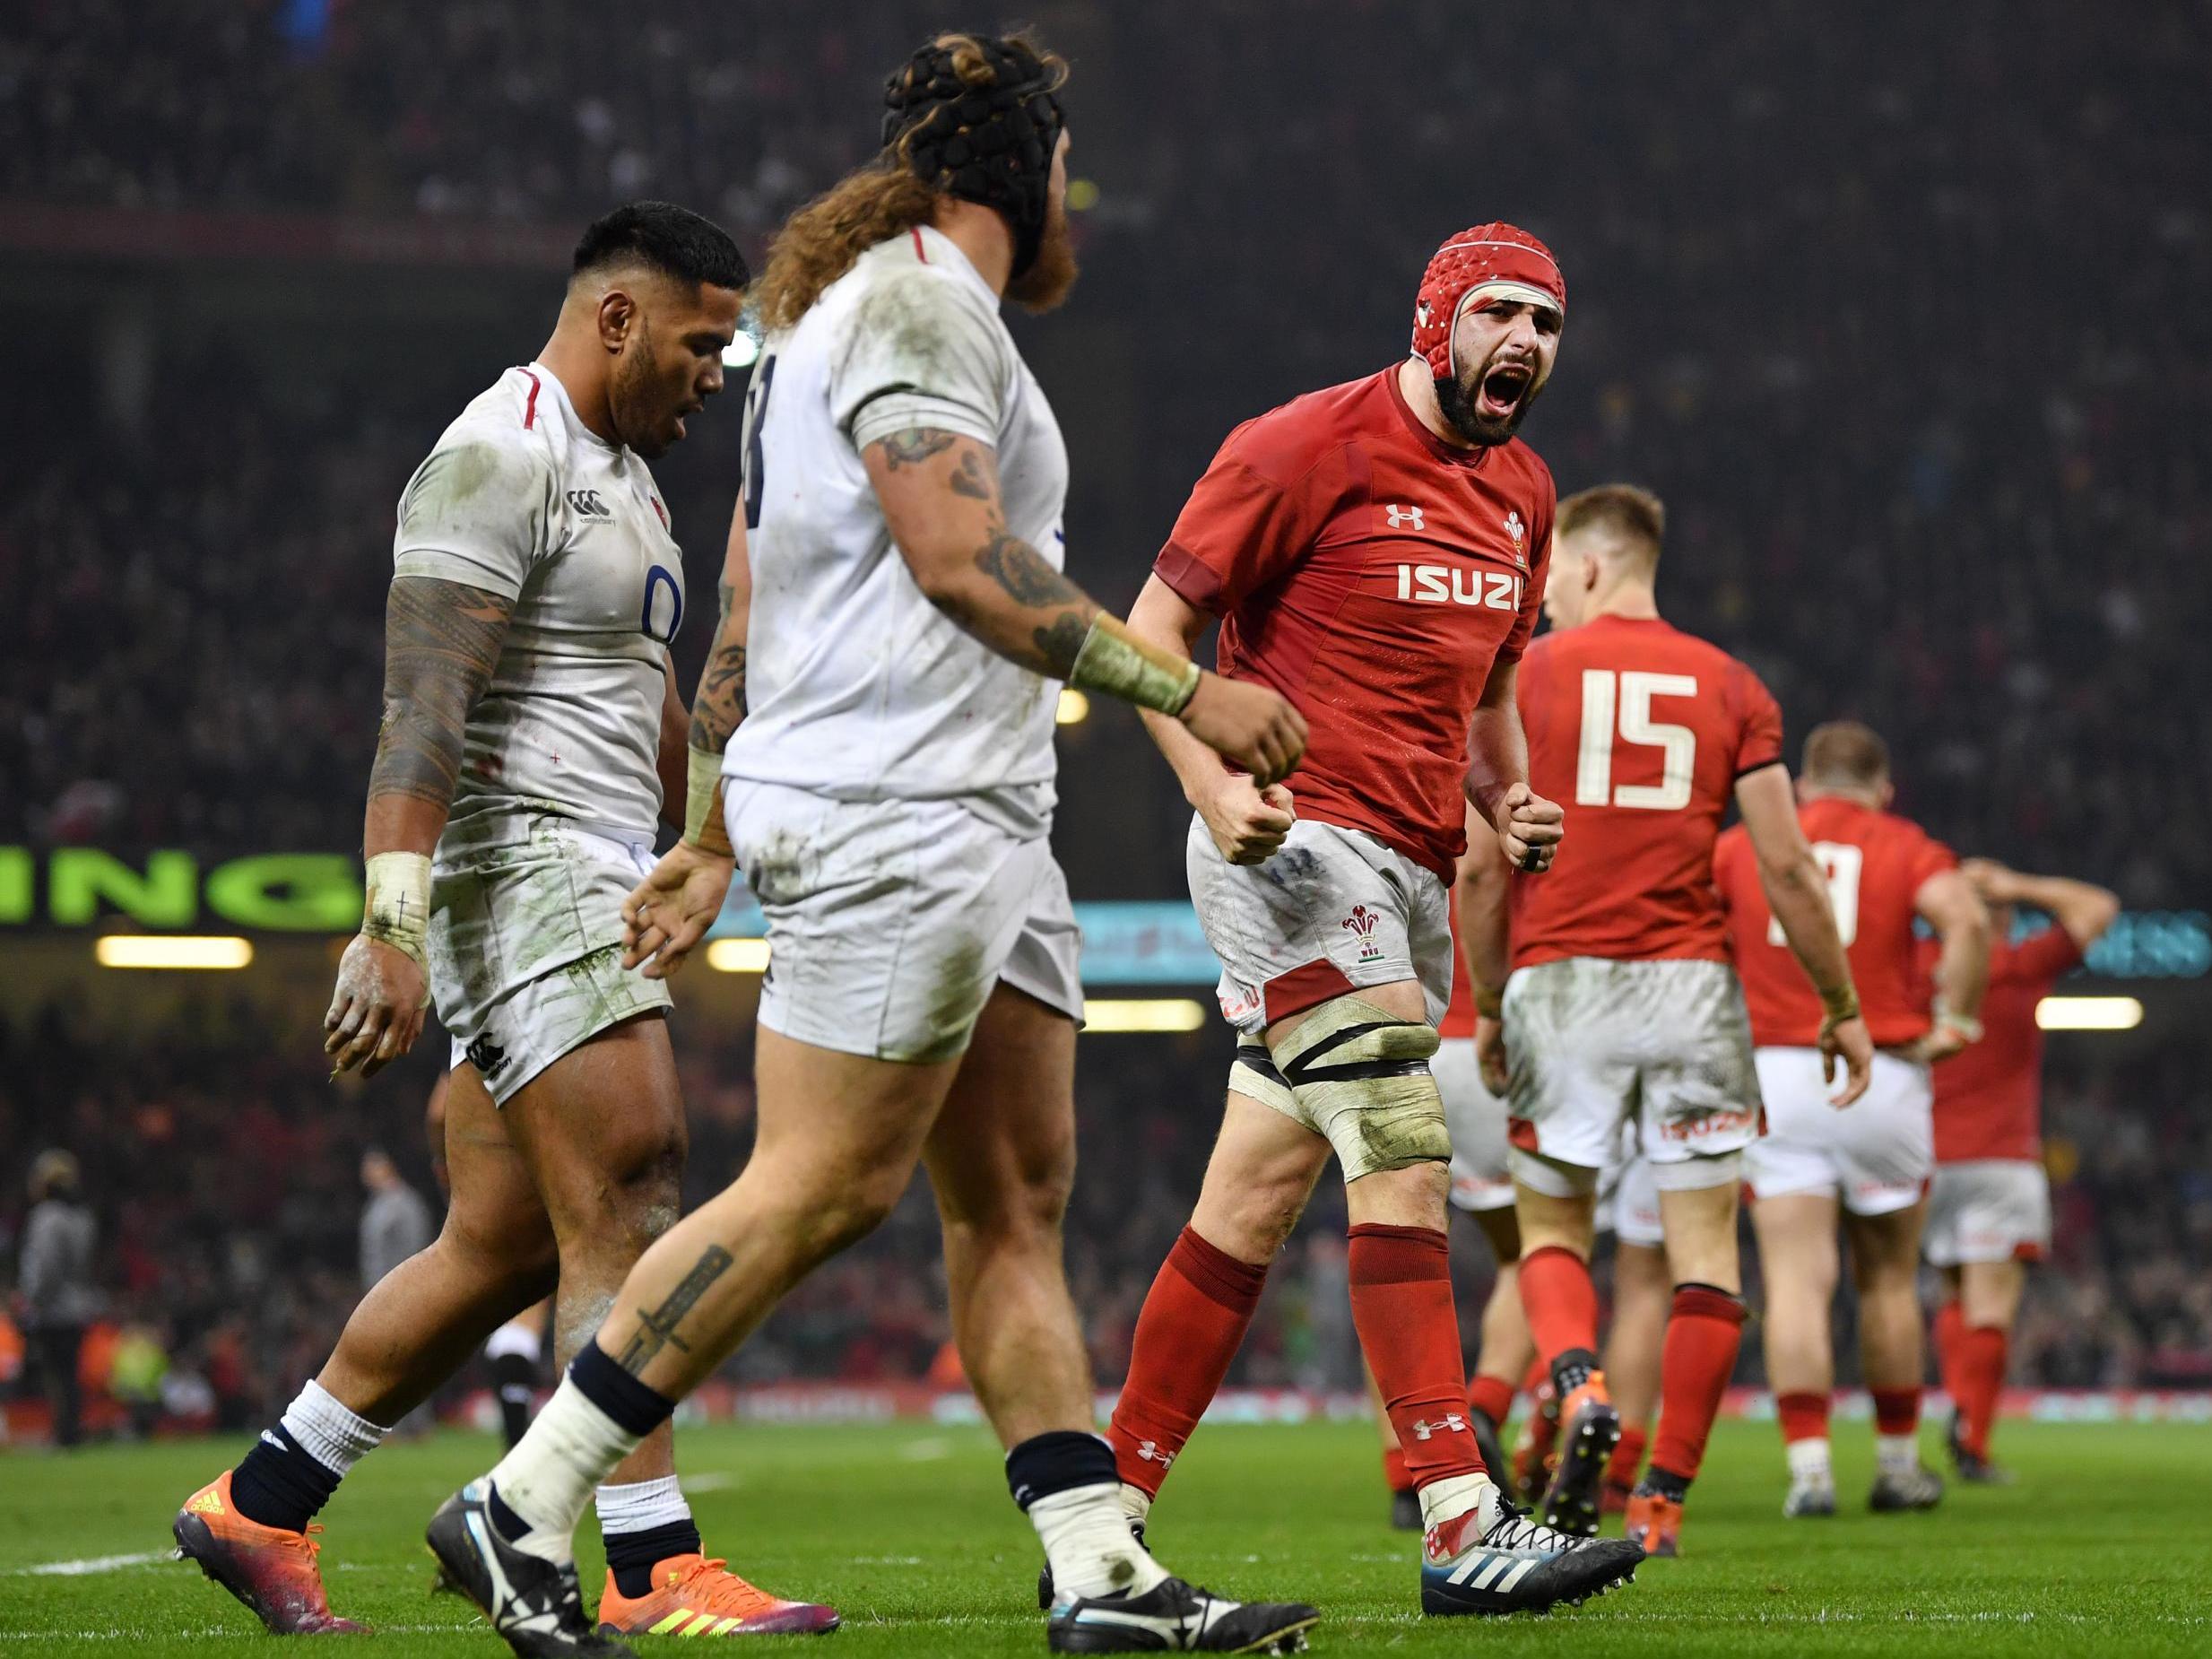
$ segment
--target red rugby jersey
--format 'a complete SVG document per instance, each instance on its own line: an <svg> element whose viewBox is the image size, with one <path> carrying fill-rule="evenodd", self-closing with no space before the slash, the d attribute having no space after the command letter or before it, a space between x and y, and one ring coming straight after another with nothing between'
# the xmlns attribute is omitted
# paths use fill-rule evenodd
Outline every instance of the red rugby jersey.
<svg viewBox="0 0 2212 1659"><path fill-rule="evenodd" d="M1932 1019L1913 933L1916 894L1925 880L1956 864L1955 854L1907 820L1831 795L1800 804L1800 820L1825 873L1865 1019L1875 1045L1887 1047L1910 1044L1929 1031ZM1739 824L1721 836L1714 859L1714 880L1726 913L1732 955L1744 988L1756 1042L1761 1046L1812 1047L1823 1018L1820 999L1771 916L1747 831Z"/></svg>
<svg viewBox="0 0 2212 1659"><path fill-rule="evenodd" d="M1939 1163L1991 1159L2035 1160L2041 1158L2040 1114L2043 1035L2036 1021L2036 1006L2059 978L2081 960L2081 952L2063 928L2054 925L2017 945L2003 940L1991 945L1988 988L1980 1012L1985 1036L1933 1069L1935 1151ZM1932 973L1938 953L1934 942L1922 941L1922 973Z"/></svg>
<svg viewBox="0 0 2212 1659"><path fill-rule="evenodd" d="M1549 471L1524 443L1458 451L1427 431L1403 401L1395 369L1305 395L1236 428L1196 485L1156 563L1156 574L1188 603L1219 617L1219 672L1274 687L1303 713L1311 732L1303 767L1288 780L1300 816L1367 832L1452 881L1464 843L1464 786L1471 716L1495 663L1519 659L1540 611L1556 497Z"/></svg>
<svg viewBox="0 0 2212 1659"><path fill-rule="evenodd" d="M1717 647L1660 620L1603 617L1534 640L1522 661L1518 684L1535 792L1566 807L1567 833L1548 873L1513 875L1510 890L1513 967L1572 958L1728 960L1727 938L1713 875L1715 843L1739 777L1782 760L1783 721L1775 699L1748 668Z"/></svg>
<svg viewBox="0 0 2212 1659"><path fill-rule="evenodd" d="M1449 1003L1437 1029L1441 1038L1471 1038L1476 1032L1477 1014L1471 994L1473 982L1465 951L1462 946L1457 904L1450 906L1450 920L1453 951L1453 979Z"/></svg>

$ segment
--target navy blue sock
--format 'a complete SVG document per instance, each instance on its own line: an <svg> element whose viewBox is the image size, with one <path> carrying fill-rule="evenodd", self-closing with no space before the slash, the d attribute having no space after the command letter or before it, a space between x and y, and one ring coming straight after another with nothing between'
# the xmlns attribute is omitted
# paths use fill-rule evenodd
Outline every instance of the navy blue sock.
<svg viewBox="0 0 2212 1659"><path fill-rule="evenodd" d="M1026 1513L1036 1500L1074 1487L1117 1483L1118 1473L1110 1445L1098 1435L1077 1431L1048 1431L1019 1443L1006 1455L1006 1472L1015 1502Z"/></svg>
<svg viewBox="0 0 2212 1659"><path fill-rule="evenodd" d="M655 1565L672 1557L702 1553L702 1539L694 1520L688 1516L682 1520L634 1532L605 1533L603 1539L605 1559L621 1594L632 1598L646 1595L653 1587L651 1574Z"/></svg>
<svg viewBox="0 0 2212 1659"><path fill-rule="evenodd" d="M530 1524L506 1504L493 1486L487 1493L487 1511L494 1528L504 1540L510 1543L518 1543L531 1530Z"/></svg>
<svg viewBox="0 0 2212 1659"><path fill-rule="evenodd" d="M239 1513L256 1523L291 1532L300 1532L334 1495L342 1478L307 1452L281 1423L267 1430L232 1472L231 1497Z"/></svg>
<svg viewBox="0 0 2212 1659"><path fill-rule="evenodd" d="M585 1397L626 1431L644 1437L672 1418L676 1403L658 1393L628 1372L594 1342L586 1343L571 1360L567 1375Z"/></svg>

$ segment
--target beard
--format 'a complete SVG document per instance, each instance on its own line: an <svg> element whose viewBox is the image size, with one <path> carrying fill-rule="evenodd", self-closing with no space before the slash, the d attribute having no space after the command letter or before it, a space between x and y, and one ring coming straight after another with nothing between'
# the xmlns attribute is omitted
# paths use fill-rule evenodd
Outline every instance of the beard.
<svg viewBox="0 0 2212 1659"><path fill-rule="evenodd" d="M1063 204L1054 204L1041 235L1037 257L1021 274L1010 280L1005 291L1008 298L1033 315L1046 313L1063 304L1080 274Z"/></svg>
<svg viewBox="0 0 2212 1659"><path fill-rule="evenodd" d="M1482 447L1503 445L1513 438L1544 386L1532 378L1506 416L1489 416L1479 412L1477 404L1480 387L1491 367L1487 362L1473 373L1455 378L1437 377L1433 383L1440 410L1447 423L1470 444Z"/></svg>
<svg viewBox="0 0 2212 1659"><path fill-rule="evenodd" d="M675 439L672 424L664 416L655 421L655 409L665 403L665 395L656 391L660 369L647 333L639 339L634 348L617 358L608 384L609 411L620 442L642 458L653 461L666 454Z"/></svg>

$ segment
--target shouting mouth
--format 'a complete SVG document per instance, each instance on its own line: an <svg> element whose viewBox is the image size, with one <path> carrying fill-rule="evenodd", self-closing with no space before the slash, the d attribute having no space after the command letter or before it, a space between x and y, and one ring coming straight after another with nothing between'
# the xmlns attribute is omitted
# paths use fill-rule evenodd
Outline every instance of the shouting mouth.
<svg viewBox="0 0 2212 1659"><path fill-rule="evenodd" d="M1501 419L1510 417L1521 404L1533 379L1533 371L1526 363L1506 362L1493 367L1483 378L1479 386L1477 402L1478 413L1488 418Z"/></svg>

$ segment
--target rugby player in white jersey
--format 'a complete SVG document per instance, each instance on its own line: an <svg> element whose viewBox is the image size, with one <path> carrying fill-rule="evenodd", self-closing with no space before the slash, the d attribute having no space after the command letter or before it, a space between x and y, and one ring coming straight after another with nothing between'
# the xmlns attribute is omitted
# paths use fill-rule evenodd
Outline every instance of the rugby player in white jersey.
<svg viewBox="0 0 2212 1659"><path fill-rule="evenodd" d="M1061 1224L1072 1172L1078 930L1049 844L1059 681L1160 710L1266 786L1301 757L1304 725L1271 690L1234 684L1140 645L1060 571L1066 456L1051 411L998 315L1002 297L1046 310L1070 285L1060 60L1023 39L941 35L889 78L883 154L795 216L776 241L758 297L768 339L749 396L745 499L730 534L722 627L696 702L687 836L631 897L632 960L672 972L721 908L736 854L768 917L773 961L759 1008L757 1144L742 1175L650 1250L520 1445L432 1519L430 1547L518 1653L607 1652L576 1617L571 1533L593 1488L820 1262L875 1227L924 1166L941 1212L952 1329L967 1377L1004 1446L1009 1485L1037 1528L1061 1590L1046 1624L1055 1651L1274 1651L1302 1646L1312 1607L1233 1603L1171 1576L1130 1536L1110 1452L1094 1431L1092 1378L1063 1271Z"/></svg>
<svg viewBox="0 0 2212 1659"><path fill-rule="evenodd" d="M666 652L684 609L681 558L646 464L684 436L685 420L717 392L749 273L726 233L680 206L644 202L617 209L584 232L556 328L535 362L507 370L448 427L401 497L386 618L385 708L365 815L368 894L363 928L343 953L325 1030L336 1070L373 1073L413 1044L431 997L454 1046L444 1124L451 1203L440 1237L382 1280L353 1311L334 1353L239 1465L189 1498L173 1525L182 1550L280 1633L360 1629L330 1615L308 1525L350 1468L499 1326L559 1285L556 1350L589 1339L634 1261L676 1217L687 1134L659 983L622 967L621 901L649 861L667 774L682 791L681 716ZM611 1571L599 1617L617 1629L651 1629L682 1613L688 1634L828 1629L835 1611L768 1596L704 1555L662 1429L606 1475L596 1497Z"/></svg>

